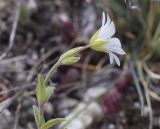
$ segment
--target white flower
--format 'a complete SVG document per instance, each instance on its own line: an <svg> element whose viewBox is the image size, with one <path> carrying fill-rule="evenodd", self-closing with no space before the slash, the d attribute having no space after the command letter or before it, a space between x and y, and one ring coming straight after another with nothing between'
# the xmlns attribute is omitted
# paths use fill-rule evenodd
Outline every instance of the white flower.
<svg viewBox="0 0 160 129"><path fill-rule="evenodd" d="M121 44L119 39L117 38L112 37L115 33L115 26L113 22L113 20L112 22L107 14L107 20L106 22L106 17L104 11L102 14L102 25L100 29L93 35L90 41L90 47L95 50L98 51L102 51L108 53L109 53L109 57L111 65L114 61L116 62L119 67L120 65L120 61L116 54L115 53L117 54L124 55L125 53L123 49L121 48Z"/></svg>

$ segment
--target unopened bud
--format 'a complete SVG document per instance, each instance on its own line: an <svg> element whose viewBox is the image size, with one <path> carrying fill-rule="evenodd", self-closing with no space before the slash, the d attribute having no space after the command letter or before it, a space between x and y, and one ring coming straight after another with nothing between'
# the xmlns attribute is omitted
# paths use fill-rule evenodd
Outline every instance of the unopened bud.
<svg viewBox="0 0 160 129"><path fill-rule="evenodd" d="M80 57L76 56L72 56L74 57L69 57L62 60L62 64L65 65L70 65L75 63L79 61L80 59Z"/></svg>
<svg viewBox="0 0 160 129"><path fill-rule="evenodd" d="M82 51L84 47L77 47L75 48L74 48L70 50L69 50L63 54L62 55L60 58L60 60L63 60L68 58L69 57L75 57L79 51L80 53L81 49Z"/></svg>

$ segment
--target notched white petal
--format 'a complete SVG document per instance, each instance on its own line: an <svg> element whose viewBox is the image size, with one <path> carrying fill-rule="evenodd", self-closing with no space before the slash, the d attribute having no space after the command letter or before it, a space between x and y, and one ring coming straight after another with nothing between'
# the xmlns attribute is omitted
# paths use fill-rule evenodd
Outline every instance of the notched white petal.
<svg viewBox="0 0 160 129"><path fill-rule="evenodd" d="M107 23L106 21L106 17L104 11L102 14L102 24L100 29L98 38L102 39L103 40L108 39L106 38L110 37L110 33L108 37L107 34L108 36L108 31L106 30L110 30L109 31L111 30L109 29L114 27L111 22L110 18L107 13ZM113 29L111 33L113 33L114 30ZM111 26L111 27L110 28L110 26ZM115 32L114 31L114 33L115 33Z"/></svg>
<svg viewBox="0 0 160 129"><path fill-rule="evenodd" d="M112 64L114 60L113 56L110 52L109 54L110 64Z"/></svg>
<svg viewBox="0 0 160 129"><path fill-rule="evenodd" d="M112 37L115 33L116 30L115 29L114 23L112 21L111 24L108 25L107 23L102 27L101 27L98 37L99 38L103 40L105 40Z"/></svg>
<svg viewBox="0 0 160 129"><path fill-rule="evenodd" d="M107 19L106 26L110 25L111 21L109 15L107 13Z"/></svg>
<svg viewBox="0 0 160 129"><path fill-rule="evenodd" d="M126 53L125 52L121 47L111 46L107 44L103 46L106 50L106 51L111 52L113 52L121 55L125 55Z"/></svg>
<svg viewBox="0 0 160 129"><path fill-rule="evenodd" d="M117 38L111 38L109 39L108 40L108 45L117 46L117 47L121 47L121 43L119 39Z"/></svg>
<svg viewBox="0 0 160 129"><path fill-rule="evenodd" d="M103 46L106 50L107 51L116 53L122 55L126 54L124 50L121 48L121 44L118 38L110 38L112 39L108 39L108 43L107 43Z"/></svg>
<svg viewBox="0 0 160 129"><path fill-rule="evenodd" d="M116 32L114 23L112 21L111 24L105 29L106 37L107 38L111 38L115 33Z"/></svg>
<svg viewBox="0 0 160 129"><path fill-rule="evenodd" d="M104 26L106 21L106 17L104 12L102 12L102 26L100 27L103 27Z"/></svg>
<svg viewBox="0 0 160 129"><path fill-rule="evenodd" d="M109 54L112 55L113 58L118 66L120 66L120 60L119 59L115 54L111 53Z"/></svg>

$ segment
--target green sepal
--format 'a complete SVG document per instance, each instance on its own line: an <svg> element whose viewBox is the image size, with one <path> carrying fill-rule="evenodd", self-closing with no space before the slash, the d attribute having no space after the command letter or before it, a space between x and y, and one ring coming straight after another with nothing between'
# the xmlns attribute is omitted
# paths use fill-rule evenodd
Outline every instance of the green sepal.
<svg viewBox="0 0 160 129"><path fill-rule="evenodd" d="M106 42L105 40L101 40L97 39L99 40L94 41L94 43L92 43L91 48L96 51L103 51L101 52L105 51L104 44L105 46Z"/></svg>
<svg viewBox="0 0 160 129"><path fill-rule="evenodd" d="M105 45L107 41L105 40L98 39L99 30L91 37L90 44L90 48L96 51L103 51L101 52L105 51L104 46Z"/></svg>
<svg viewBox="0 0 160 129"><path fill-rule="evenodd" d="M99 32L99 29L98 31L94 33L90 40L90 45L91 47L93 43L97 40Z"/></svg>

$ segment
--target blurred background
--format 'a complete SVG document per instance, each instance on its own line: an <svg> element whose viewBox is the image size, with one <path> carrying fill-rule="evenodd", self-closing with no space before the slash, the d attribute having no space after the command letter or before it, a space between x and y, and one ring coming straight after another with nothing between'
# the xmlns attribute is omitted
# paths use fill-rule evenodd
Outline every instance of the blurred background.
<svg viewBox="0 0 160 129"><path fill-rule="evenodd" d="M29 124L35 126L32 110L32 105L37 103L35 96L35 84L38 73L46 74L62 53L74 47L88 44L91 36L96 32L101 25L102 11L109 15L114 22L116 27L116 32L115 36L121 39L122 47L127 54L124 56L120 56L121 64L121 68L114 65L110 65L109 61L108 54L93 51L89 49L81 52L81 60L76 64L69 66L60 66L57 71L51 79L50 84L56 87L55 93L45 106L45 120L55 117L66 117L70 120L64 125L69 129L149 129L160 129L160 67L160 0L0 0L0 129L27 129Z"/></svg>

